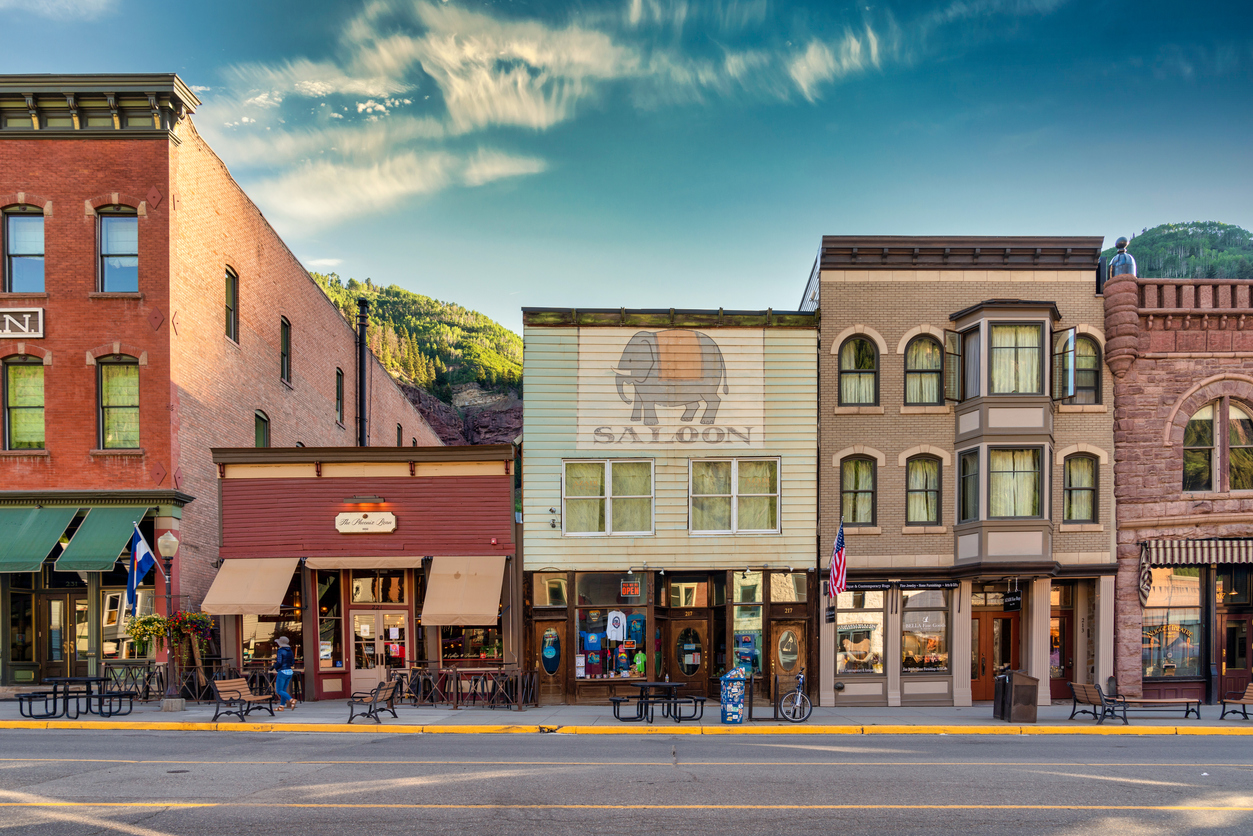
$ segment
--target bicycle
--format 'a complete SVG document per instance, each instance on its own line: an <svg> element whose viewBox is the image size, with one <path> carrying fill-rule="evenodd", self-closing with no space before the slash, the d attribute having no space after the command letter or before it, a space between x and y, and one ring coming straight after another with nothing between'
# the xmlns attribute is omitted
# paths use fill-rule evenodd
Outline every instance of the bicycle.
<svg viewBox="0 0 1253 836"><path fill-rule="evenodd" d="M795 723L804 722L811 716L812 706L810 699L805 695L804 690L805 675L803 666L795 679L797 679L795 689L782 696L780 703L780 711L784 719Z"/></svg>

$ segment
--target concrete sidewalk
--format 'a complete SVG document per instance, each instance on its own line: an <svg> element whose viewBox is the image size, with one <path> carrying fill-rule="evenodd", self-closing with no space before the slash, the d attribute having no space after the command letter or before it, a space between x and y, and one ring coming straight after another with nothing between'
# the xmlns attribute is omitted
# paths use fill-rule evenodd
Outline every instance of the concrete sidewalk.
<svg viewBox="0 0 1253 836"><path fill-rule="evenodd" d="M1202 706L1202 719L1182 718L1182 711L1130 715L1131 725L1108 719L1098 727L1090 717L1069 720L1070 703L1039 707L1037 724L1010 724L993 720L990 702L967 708L941 707L816 707L807 723L795 724L767 719L739 725L722 725L717 702L709 702L703 721L677 724L659 716L653 724L616 721L609 706L547 706L520 710L469 708L454 710L397 704L397 720L385 713L381 726L359 718L350 726L344 699L301 704L295 711L276 712L272 719L267 711L254 711L245 724L230 716L213 723L213 703L188 703L185 712L162 713L159 703L137 703L131 715L107 719L85 714L74 720L24 720L15 701L0 702L0 728L75 728L140 730L272 731L424 733L706 734L1111 734L1253 735L1253 721L1231 716L1220 722L1220 706ZM769 705L753 709L756 716L771 717Z"/></svg>

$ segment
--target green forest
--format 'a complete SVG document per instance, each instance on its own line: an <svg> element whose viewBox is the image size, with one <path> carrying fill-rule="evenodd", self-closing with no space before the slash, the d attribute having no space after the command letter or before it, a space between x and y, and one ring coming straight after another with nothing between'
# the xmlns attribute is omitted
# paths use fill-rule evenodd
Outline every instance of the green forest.
<svg viewBox="0 0 1253 836"><path fill-rule="evenodd" d="M522 340L518 335L485 316L457 305L429 298L392 285L382 289L368 278L361 282L351 278L344 281L336 274L311 273L312 277L351 324L355 327L358 297L370 300L370 324L367 330L368 344L386 368L398 379L426 389L444 401L451 402L451 387L459 384L476 382L485 389L502 391L511 388L520 390L522 382Z"/></svg>
<svg viewBox="0 0 1253 836"><path fill-rule="evenodd" d="M1253 233L1234 225L1210 221L1200 222L1163 224L1131 237L1127 251L1136 259L1137 275L1147 278L1226 278L1253 279ZM1111 258L1117 251L1113 247L1102 254Z"/></svg>

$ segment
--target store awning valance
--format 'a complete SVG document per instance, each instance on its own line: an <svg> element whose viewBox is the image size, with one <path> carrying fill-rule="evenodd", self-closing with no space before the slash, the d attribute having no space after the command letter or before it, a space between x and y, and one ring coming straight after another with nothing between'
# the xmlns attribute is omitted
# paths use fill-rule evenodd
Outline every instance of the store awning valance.
<svg viewBox="0 0 1253 836"><path fill-rule="evenodd" d="M1253 539L1236 538L1216 539L1169 540L1158 540L1148 541L1143 544L1144 555L1150 565L1158 566L1177 565L1196 565L1218 563L1253 563Z"/></svg>
<svg viewBox="0 0 1253 836"><path fill-rule="evenodd" d="M279 615L282 600L292 580L299 558L284 558L228 559L220 568L202 604L203 611L217 615Z"/></svg>
<svg viewBox="0 0 1253 836"><path fill-rule="evenodd" d="M424 556L391 556L359 557L342 557L338 556L308 557L305 562L307 567L311 569L394 569L421 568Z"/></svg>
<svg viewBox="0 0 1253 836"><path fill-rule="evenodd" d="M102 506L91 508L56 563L56 570L61 572L80 571L106 571L111 570L121 554L127 547L133 535L134 524L143 519L151 506L107 507Z"/></svg>
<svg viewBox="0 0 1253 836"><path fill-rule="evenodd" d="M0 572L28 572L37 571L65 531L68 525L78 511L77 507L13 507L0 509Z"/></svg>
<svg viewBox="0 0 1253 836"><path fill-rule="evenodd" d="M1142 542L1139 572L1139 596L1142 605L1146 605L1152 589L1152 567L1159 566L1253 563L1253 538L1211 538L1207 539L1173 540L1155 540Z"/></svg>
<svg viewBox="0 0 1253 836"><path fill-rule="evenodd" d="M502 582L506 560L503 556L484 557L434 557L427 581L427 590L421 615L422 626L458 625L471 626L494 626L498 622Z"/></svg>

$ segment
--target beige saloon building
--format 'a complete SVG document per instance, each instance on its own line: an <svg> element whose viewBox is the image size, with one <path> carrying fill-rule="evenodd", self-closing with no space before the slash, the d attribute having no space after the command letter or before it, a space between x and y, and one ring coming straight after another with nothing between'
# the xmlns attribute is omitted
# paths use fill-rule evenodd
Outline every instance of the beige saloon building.
<svg viewBox="0 0 1253 836"><path fill-rule="evenodd" d="M1113 417L1111 380L1104 361L1104 309L1097 282L1101 238L832 237L825 237L802 300L803 310L821 309L819 376L820 551L825 568L843 518L849 585L820 619L820 696L822 705L967 705L992 698L995 675L1007 669L1024 670L1039 678L1039 703L1068 695L1067 681L1104 682L1113 670L1115 552L1112 467Z"/></svg>
<svg viewBox="0 0 1253 836"><path fill-rule="evenodd" d="M739 662L753 671L761 695L769 692L776 674L789 688L801 666L812 672L817 656L817 317L813 312L526 309L524 313L525 414L522 469L526 624L530 630L526 667L538 670L540 702L603 703L611 697L639 694L635 683L670 678L688 695L718 696L720 675Z"/></svg>

